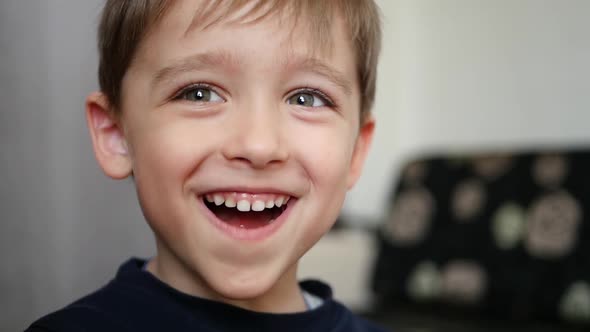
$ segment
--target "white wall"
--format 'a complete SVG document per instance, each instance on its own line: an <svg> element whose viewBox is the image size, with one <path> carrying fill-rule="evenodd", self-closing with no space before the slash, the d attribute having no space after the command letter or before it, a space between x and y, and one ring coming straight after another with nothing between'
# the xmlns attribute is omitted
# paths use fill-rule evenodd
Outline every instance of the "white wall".
<svg viewBox="0 0 590 332"><path fill-rule="evenodd" d="M378 92L375 114L378 120L376 140L361 181L350 194L346 206L347 213L357 216L360 223L364 218L377 219L383 215L386 197L394 181L393 174L405 158L417 152L439 148L447 150L568 144L590 142L590 0L380 0L385 17L385 35L383 55L379 73Z"/></svg>

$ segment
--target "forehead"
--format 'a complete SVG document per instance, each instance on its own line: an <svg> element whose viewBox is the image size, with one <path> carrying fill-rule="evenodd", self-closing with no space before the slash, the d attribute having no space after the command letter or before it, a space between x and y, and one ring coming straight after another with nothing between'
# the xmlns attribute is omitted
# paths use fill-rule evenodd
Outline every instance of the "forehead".
<svg viewBox="0 0 590 332"><path fill-rule="evenodd" d="M240 25L244 26L251 25L270 19L275 21L282 27L287 27L300 33L307 32L309 41L314 44L314 48L322 49L330 45L333 29L332 23L335 17L342 13L338 1L328 0L299 0L295 1L281 0L182 0L176 2L176 9L192 15L192 20L187 30L203 30L219 24Z"/></svg>
<svg viewBox="0 0 590 332"><path fill-rule="evenodd" d="M206 35L216 35L213 32L229 28L256 30L261 38L250 40L251 45L260 44L265 38L280 42L282 48L288 53L306 53L310 57L330 57L335 48L341 52L345 48L354 54L346 25L340 14L338 7L330 5L331 10L327 13L318 11L327 7L307 5L300 5L304 3L313 3L313 1L247 0L238 1L218 0L180 0L171 2L164 14L149 30L139 48L135 58L141 58L144 53L153 53L153 49L157 44L169 46L173 44L180 45L188 39ZM159 48L158 53L164 52Z"/></svg>

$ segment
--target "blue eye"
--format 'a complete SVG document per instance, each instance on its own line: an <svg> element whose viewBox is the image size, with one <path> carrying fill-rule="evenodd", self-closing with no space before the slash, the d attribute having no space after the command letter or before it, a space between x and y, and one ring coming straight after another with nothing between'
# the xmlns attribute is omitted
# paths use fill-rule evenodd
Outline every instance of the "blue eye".
<svg viewBox="0 0 590 332"><path fill-rule="evenodd" d="M319 92L313 91L303 91L295 93L287 99L288 104L306 107L316 107L331 106L334 104L329 101L329 99Z"/></svg>
<svg viewBox="0 0 590 332"><path fill-rule="evenodd" d="M205 86L194 86L186 89L181 92L175 99L179 99L184 100L201 103L217 103L225 101L222 97L210 88Z"/></svg>

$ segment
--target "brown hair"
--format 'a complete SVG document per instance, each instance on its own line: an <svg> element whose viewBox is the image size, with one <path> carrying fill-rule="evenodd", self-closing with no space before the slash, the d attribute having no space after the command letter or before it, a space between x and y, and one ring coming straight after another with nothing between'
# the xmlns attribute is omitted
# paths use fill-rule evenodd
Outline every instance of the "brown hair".
<svg viewBox="0 0 590 332"><path fill-rule="evenodd" d="M374 0L257 0L259 1L240 18L255 17L248 22L255 22L273 13L280 12L288 7L292 12L294 17L307 17L311 31L314 31L314 43L320 46L329 44L332 16L324 13L332 13L336 10L340 11L349 30L349 35L352 39L355 50L359 82L361 89L361 118L370 112L375 97L377 64L381 43L380 14ZM99 62L99 85L115 110L120 107L122 81L142 40L150 28L156 24L174 2L170 0L107 0L103 10L98 33ZM207 20L198 24L211 25L249 5L253 0L217 0L208 2L204 10L197 14L194 21Z"/></svg>

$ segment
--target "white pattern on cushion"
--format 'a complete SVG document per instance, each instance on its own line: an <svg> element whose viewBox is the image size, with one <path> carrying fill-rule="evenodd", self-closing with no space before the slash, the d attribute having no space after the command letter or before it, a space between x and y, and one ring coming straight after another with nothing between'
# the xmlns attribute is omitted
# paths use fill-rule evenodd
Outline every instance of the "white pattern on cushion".
<svg viewBox="0 0 590 332"><path fill-rule="evenodd" d="M569 170L569 165L567 159L563 156L559 154L545 154L540 156L535 160L532 171L533 177L537 184L543 187L556 188L560 186L565 178Z"/></svg>
<svg viewBox="0 0 590 332"><path fill-rule="evenodd" d="M486 272L478 263L465 260L456 260L450 262L442 268L441 278L442 295L447 301L462 304L474 304L479 302L486 293L488 281Z"/></svg>
<svg viewBox="0 0 590 332"><path fill-rule="evenodd" d="M581 281L577 281L568 288L561 299L559 306L560 315L565 319L569 321L585 321L590 322L590 286L587 282Z"/></svg>
<svg viewBox="0 0 590 332"><path fill-rule="evenodd" d="M473 167L476 173L481 176L488 180L494 180L503 175L510 170L513 164L513 159L511 155L495 154L497 155L493 155L478 157L472 160Z"/></svg>
<svg viewBox="0 0 590 332"><path fill-rule="evenodd" d="M525 228L525 222L526 218L524 209L519 205L510 201L501 206L494 214L492 218L492 231L496 245L500 248L506 250L512 249L519 244L523 236Z"/></svg>
<svg viewBox="0 0 590 332"><path fill-rule="evenodd" d="M454 191L452 199L452 210L455 217L458 221L467 221L480 213L486 201L487 197L484 185L479 179L469 179L458 184Z"/></svg>
<svg viewBox="0 0 590 332"><path fill-rule="evenodd" d="M434 210L434 200L430 192L422 188L418 187L406 190L400 193L392 206L390 216L388 221L385 225L385 232L391 240L400 245L413 245L421 242L424 238L430 226Z"/></svg>
<svg viewBox="0 0 590 332"><path fill-rule="evenodd" d="M579 204L568 192L561 191L556 193L545 195L531 205L529 210L526 223L525 246L530 255L537 257L548 259L560 258L570 253L576 243L578 225L581 220L581 209Z"/></svg>
<svg viewBox="0 0 590 332"><path fill-rule="evenodd" d="M439 297L441 288L440 273L434 263L430 261L425 261L418 264L414 269L408 278L407 283L407 290L410 297L417 301L423 302L426 301L431 301Z"/></svg>
<svg viewBox="0 0 590 332"><path fill-rule="evenodd" d="M425 162L419 161L415 161L406 166L403 172L403 181L408 184L413 185L420 183L424 180L428 170L428 166Z"/></svg>

